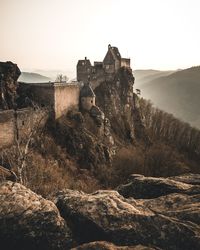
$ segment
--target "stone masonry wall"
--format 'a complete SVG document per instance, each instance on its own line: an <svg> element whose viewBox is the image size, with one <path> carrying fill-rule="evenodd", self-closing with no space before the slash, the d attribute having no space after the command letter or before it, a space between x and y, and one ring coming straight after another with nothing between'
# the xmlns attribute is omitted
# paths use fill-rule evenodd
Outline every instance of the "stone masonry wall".
<svg viewBox="0 0 200 250"><path fill-rule="evenodd" d="M41 110L35 110L30 108L26 108L24 109L20 109L16 111L16 116L15 114L16 120L16 130L17 128L16 136L17 136L19 141L22 139L26 138L30 133L32 129L38 125L40 125L40 127L43 127L46 122L46 118L44 114L45 111Z"/></svg>
<svg viewBox="0 0 200 250"><path fill-rule="evenodd" d="M32 84L30 84L20 83L20 88L22 88L30 99L39 104L39 106L45 107L49 107L53 112L53 118L56 119L58 118L67 112L70 108L74 107L78 108L79 106L79 100L80 90L78 84L54 83Z"/></svg>
<svg viewBox="0 0 200 250"><path fill-rule="evenodd" d="M78 109L79 105L80 89L78 85L65 85L61 84L53 87L55 87L55 110L55 119L56 119L67 113L67 111L71 109L71 108L75 108Z"/></svg>
<svg viewBox="0 0 200 250"><path fill-rule="evenodd" d="M44 117L44 113L43 111L37 112L30 108L25 108L27 109L21 109L16 111L12 110L2 111L0 113L0 149L7 147L8 147L14 144L16 139L20 141L25 138L29 134L31 130L38 120L39 123L41 117ZM45 120L44 118L40 124L40 126L44 126Z"/></svg>

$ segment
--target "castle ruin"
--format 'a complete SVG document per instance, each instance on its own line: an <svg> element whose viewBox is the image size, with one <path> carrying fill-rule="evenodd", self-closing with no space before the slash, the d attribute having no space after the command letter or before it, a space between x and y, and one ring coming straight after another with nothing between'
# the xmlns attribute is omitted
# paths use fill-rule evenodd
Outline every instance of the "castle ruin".
<svg viewBox="0 0 200 250"><path fill-rule="evenodd" d="M130 59L121 57L120 53L117 47L108 46L108 50L102 62L94 62L94 65L92 66L89 59L79 60L77 64L77 82L65 83L52 82L44 83L26 83L20 82L18 88L18 93L20 94L20 98L27 102L25 106L26 107L30 106L31 102L37 103L40 107L46 107L50 108L53 120L57 120L64 115L66 115L69 110L75 109L78 111L79 109L90 112L93 117L102 116L102 112L95 104L95 95L93 90L102 82L112 81L120 68L125 67L131 71L130 63ZM29 130L34 119L34 111L31 109L15 109L11 108L8 110L0 110L0 129L1 133L0 140L0 148L8 146L12 144L17 136L23 137L23 131ZM11 81L17 81L19 74L8 76L8 85L11 77ZM0 79L1 86L4 86L4 81ZM7 68L7 63L3 63ZM12 71L15 73L16 69ZM17 65L14 66L18 69Z"/></svg>
<svg viewBox="0 0 200 250"><path fill-rule="evenodd" d="M130 58L122 58L120 53L117 47L114 47L109 44L108 46L108 50L102 62L99 62L95 61L93 67L90 61L86 56L84 60L79 60L77 64L77 81L85 83L89 80L93 89L95 89L101 82L106 81L111 81L113 80L115 75L122 66L131 70L130 62Z"/></svg>

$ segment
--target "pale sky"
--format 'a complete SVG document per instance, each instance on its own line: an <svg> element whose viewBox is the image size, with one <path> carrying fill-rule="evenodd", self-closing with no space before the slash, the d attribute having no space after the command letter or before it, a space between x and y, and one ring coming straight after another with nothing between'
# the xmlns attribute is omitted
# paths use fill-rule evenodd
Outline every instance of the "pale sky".
<svg viewBox="0 0 200 250"><path fill-rule="evenodd" d="M0 61L6 61L10 60L17 63L21 70L34 70L38 69L47 70L69 70L75 72L77 61L87 56L91 61L102 61L106 53L108 44L118 47L122 56L131 58L131 64L133 69L145 69L149 68L165 70L170 69L185 68L200 64L200 0L0 0Z"/></svg>

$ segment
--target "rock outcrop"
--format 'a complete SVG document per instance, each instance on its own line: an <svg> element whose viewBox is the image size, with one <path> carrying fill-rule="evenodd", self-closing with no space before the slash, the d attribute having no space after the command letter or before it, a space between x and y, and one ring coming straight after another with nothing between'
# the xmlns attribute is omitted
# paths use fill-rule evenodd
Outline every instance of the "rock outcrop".
<svg viewBox="0 0 200 250"><path fill-rule="evenodd" d="M200 185L200 174L195 174L190 173L186 174L178 176L169 177L168 179L181 182L194 185Z"/></svg>
<svg viewBox="0 0 200 250"><path fill-rule="evenodd" d="M110 81L103 81L95 90L96 97L96 101L97 105L101 108L105 115L110 121L112 130L115 136L119 139L126 142L134 142L139 139L141 139L147 143L149 143L149 139L145 131L139 109L137 105L137 96L133 93L134 79L133 75L130 69L125 68L121 67L114 77L114 80Z"/></svg>
<svg viewBox="0 0 200 250"><path fill-rule="evenodd" d="M70 249L75 246L74 250L84 249L99 250L112 250L116 249L121 250L140 250L153 249L186 250L190 249L195 250L200 249L200 200L199 185L187 184L179 181L169 180L171 177L166 179L166 183L171 185L169 190L167 185L165 189L171 191L167 194L163 192L156 198L144 199L125 198L116 191L106 190L100 190L91 194L87 194L83 192L66 189L58 193L54 198L56 205L52 202L44 199L22 185L18 183L14 183L10 181L4 181L0 183L0 235L1 249L5 250L18 249L22 250L29 249L33 250L38 249L53 249ZM173 177L175 179L192 180L192 175ZM155 178L149 178L152 189L155 183ZM146 198L146 193L141 192L140 196L145 195ZM138 175L137 178L146 179ZM136 180L136 175L131 177ZM196 181L199 176L194 176Z"/></svg>
<svg viewBox="0 0 200 250"><path fill-rule="evenodd" d="M140 245L132 246L117 246L111 243L103 241L95 242L87 243L72 249L73 250L150 250L159 249L157 248L153 248Z"/></svg>
<svg viewBox="0 0 200 250"><path fill-rule="evenodd" d="M130 69L125 68L120 68L111 81L104 81L95 89L97 106L92 106L90 110L84 109L80 109L81 112L74 110L69 111L67 115L63 117L57 122L55 130L53 129L56 134L57 142L66 148L70 155L77 158L76 159L79 165L83 168L92 169L107 168L112 165L113 156L120 147L131 143L135 143L140 139L145 142L145 145L149 143L149 140L142 122L142 119L139 108L137 105L136 96L133 92L134 78Z"/></svg>
<svg viewBox="0 0 200 250"><path fill-rule="evenodd" d="M126 199L120 195L115 191L99 191L92 194L86 194L82 192L69 190L64 190L58 194L56 203L62 215L65 219L70 221L70 225L72 225L72 230L76 240L79 244L99 240L108 241L120 246L129 246L141 244L150 247L157 247L163 249L179 249L184 250L200 248L200 229L198 221L194 219L200 211L199 201L200 200L198 195L188 199L188 206L186 205L188 196L183 197L183 195L178 196L167 197L165 202L165 195L162 199L155 200L136 200L132 198ZM174 204L174 211L165 211L164 207L168 205L167 200L174 202L181 201L177 207ZM186 218L180 213L178 217L179 205L184 204L186 209L188 209ZM190 212L194 211L192 216L193 220L189 217ZM161 210L155 208L157 203Z"/></svg>
<svg viewBox="0 0 200 250"><path fill-rule="evenodd" d="M5 109L3 110L16 108L17 88L18 87L17 80L21 73L17 65L12 63L13 62L0 62L0 109Z"/></svg>
<svg viewBox="0 0 200 250"><path fill-rule="evenodd" d="M146 177L142 175L131 175L130 180L127 184L119 186L117 190L122 195L127 198L132 197L136 199L148 199L155 198L172 193L179 193L191 195L200 194L200 185L196 185L188 184L186 183L199 183L200 178L196 177L194 178L193 179L191 175L187 176L188 175L166 178Z"/></svg>
<svg viewBox="0 0 200 250"><path fill-rule="evenodd" d="M59 212L54 203L44 199L22 185L8 181L0 183L0 248L3 250L18 249L22 250L29 249L45 250L46 249L69 249L72 242L69 229L66 223L60 215Z"/></svg>
<svg viewBox="0 0 200 250"><path fill-rule="evenodd" d="M98 166L103 165L109 165L112 155L112 149L113 145L112 142L105 142L104 138L101 134L102 127L98 127L95 123L93 118L87 112L83 114L80 112L75 111L71 111L66 117L62 117L57 123L55 132L55 136L58 142L59 143L66 147L68 152L75 158L82 168L92 169Z"/></svg>

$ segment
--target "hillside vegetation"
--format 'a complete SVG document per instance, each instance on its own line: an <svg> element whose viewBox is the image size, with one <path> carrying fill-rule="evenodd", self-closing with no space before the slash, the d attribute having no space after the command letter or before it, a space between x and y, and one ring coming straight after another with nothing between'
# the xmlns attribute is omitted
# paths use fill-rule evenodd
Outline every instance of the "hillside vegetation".
<svg viewBox="0 0 200 250"><path fill-rule="evenodd" d="M61 189L66 188L91 192L98 189L115 188L119 185L126 182L131 174L141 174L146 176L163 177L175 176L186 173L200 173L200 131L179 120L172 115L158 109L154 108L150 102L143 99L138 99L138 102L145 127L145 132L148 136L150 142L146 143L140 139L133 143L130 142L121 135L121 141L117 143L115 155L107 162L103 157L105 148L100 145L100 139L87 130L86 122L87 117L82 117L85 121L82 127L78 125L71 127L74 117L65 117L65 131L58 125L56 134L47 127L42 131L40 135L33 138L26 159L26 167L24 173L24 178L26 186L45 197L48 197ZM1 157L3 165L14 166L13 170L17 173L16 167L19 162L18 148L14 146L1 152ZM112 130L112 135L117 141L119 138L118 131ZM78 146L78 142L80 144L84 143L86 150ZM23 149L23 144L20 149Z"/></svg>
<svg viewBox="0 0 200 250"><path fill-rule="evenodd" d="M153 107L151 103L143 99L138 98L133 92L134 78L131 71L125 68L121 68L113 81L107 82L103 82L95 89L96 99L96 103L100 109L97 114L80 110L72 110L58 120L54 124L50 121L37 133L31 138L28 149L26 149L27 142L21 143L1 152L1 164L14 170L18 177L20 168L23 164L23 183L34 191L46 197L63 188L83 190L86 192L91 192L98 189L115 188L126 181L131 174L141 174L146 176L163 177L173 176L189 172L196 173L200 173L200 134L199 130L192 128L190 125L179 120L170 114Z"/></svg>
<svg viewBox="0 0 200 250"><path fill-rule="evenodd" d="M175 115L177 117L185 121L198 128L200 128L200 108L199 110L200 102L199 94L200 92L200 66L198 67L193 67L185 70L181 70L168 75L167 76L157 77L153 79L149 76L147 81L140 81L140 83L136 82L136 87L140 88L142 92L142 96L147 99L150 99L157 107Z"/></svg>

